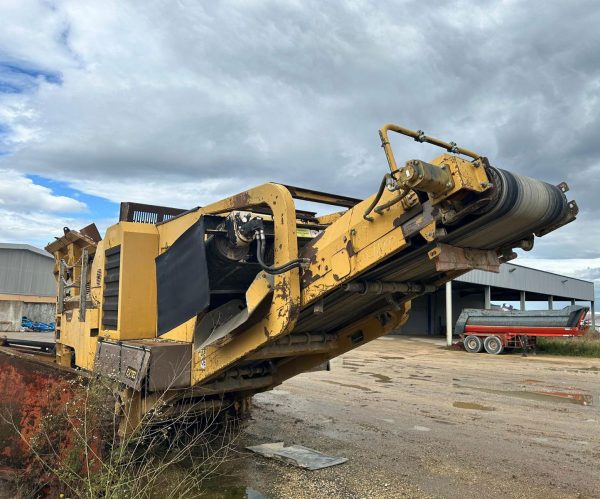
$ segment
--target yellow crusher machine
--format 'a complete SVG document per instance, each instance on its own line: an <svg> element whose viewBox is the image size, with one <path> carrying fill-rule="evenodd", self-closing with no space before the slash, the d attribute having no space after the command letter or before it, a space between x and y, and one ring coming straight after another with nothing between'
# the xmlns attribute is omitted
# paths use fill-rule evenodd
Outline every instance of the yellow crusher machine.
<svg viewBox="0 0 600 499"><path fill-rule="evenodd" d="M532 249L535 236L541 236L575 219L578 206L565 198L566 184L555 186L492 167L484 156L397 125L385 125L379 132L390 170L383 178L377 192L363 200L269 182L206 206L186 210L122 202L120 221L108 229L102 240L93 224L79 231L68 229L46 248L54 255L58 294L56 322L56 363L60 366L108 375L123 386L123 400L138 422L155 408L160 399L164 416L198 413L223 404L242 408L253 394L273 388L294 375L314 369L337 356L399 328L408 318L411 300L474 268L497 272L500 264L515 257L514 248ZM410 160L398 168L387 133L396 132L447 150L432 161ZM333 213L322 215L296 209L294 199L334 206Z"/></svg>

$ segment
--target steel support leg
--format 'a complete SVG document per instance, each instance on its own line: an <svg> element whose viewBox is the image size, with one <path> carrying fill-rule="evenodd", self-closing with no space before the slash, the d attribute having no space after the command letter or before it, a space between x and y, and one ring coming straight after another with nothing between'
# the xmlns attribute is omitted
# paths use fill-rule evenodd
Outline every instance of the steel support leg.
<svg viewBox="0 0 600 499"><path fill-rule="evenodd" d="M452 345L452 332L453 327L452 314L452 281L448 281L446 284L446 304L445 302L446 310L446 337L447 347Z"/></svg>

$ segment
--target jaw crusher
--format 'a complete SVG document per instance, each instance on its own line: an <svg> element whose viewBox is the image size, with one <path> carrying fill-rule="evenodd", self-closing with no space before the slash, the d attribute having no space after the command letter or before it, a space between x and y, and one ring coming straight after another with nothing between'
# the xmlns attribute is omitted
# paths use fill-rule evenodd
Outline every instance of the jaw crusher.
<svg viewBox="0 0 600 499"><path fill-rule="evenodd" d="M532 250L535 235L539 237L575 219L578 206L564 196L568 188L564 183L556 186L505 171L490 164L487 158L463 148L396 125L385 125L379 132L389 168L376 193L362 200L269 182L206 206L186 210L122 202L120 220L101 238L93 224L79 231L68 229L46 248L54 255L58 288L55 369L96 373L116 379L123 391L122 401L139 422L160 403L162 415L193 414L224 403L243 411L253 394L273 388L294 375L318 368L337 356L399 328L407 321L412 300L473 269L497 271L501 263L516 257L514 249ZM389 131L441 147L447 151L429 162L414 158L399 168L389 141ZM334 206L333 212L323 215L296 209L294 199Z"/></svg>

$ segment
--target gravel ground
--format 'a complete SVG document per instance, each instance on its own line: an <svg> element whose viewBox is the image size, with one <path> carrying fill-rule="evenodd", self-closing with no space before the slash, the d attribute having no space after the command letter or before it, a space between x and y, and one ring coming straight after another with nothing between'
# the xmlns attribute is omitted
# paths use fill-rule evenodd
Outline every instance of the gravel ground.
<svg viewBox="0 0 600 499"><path fill-rule="evenodd" d="M240 454L221 470L224 474L211 482L220 486L209 492L216 497L254 497L255 490L267 497L432 497L465 498L505 497L600 497L600 474L597 470L600 456L600 359L510 355L494 356L446 350L439 341L415 338L387 337L373 342L332 361L332 371L302 374L272 391L255 396L253 415L240 442ZM347 463L318 471L306 471L256 455L245 455L241 446L274 441L302 444L328 454L349 458Z"/></svg>
<svg viewBox="0 0 600 499"><path fill-rule="evenodd" d="M332 361L332 371L306 373L254 398L253 416L237 439L226 463L219 467L218 474L205 485L207 498L352 498L439 497L456 498L521 497L525 498L600 497L600 359L510 355L494 356L444 349L441 342L423 338L384 337ZM245 451L245 446L277 441L304 445L330 455L349 458L347 463L317 471L307 471ZM0 499L13 495L0 483Z"/></svg>

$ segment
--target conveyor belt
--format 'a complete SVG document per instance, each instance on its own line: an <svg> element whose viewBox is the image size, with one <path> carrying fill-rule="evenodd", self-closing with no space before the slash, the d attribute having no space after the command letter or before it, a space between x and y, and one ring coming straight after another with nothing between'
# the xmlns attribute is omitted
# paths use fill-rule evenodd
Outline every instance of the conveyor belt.
<svg viewBox="0 0 600 499"><path fill-rule="evenodd" d="M543 182L495 168L489 168L488 172L494 186L492 197L488 205L461 221L461 226L447 226L448 235L438 241L466 248L498 249L526 238L539 231L557 224L568 214L568 203L564 194L559 188ZM337 290L324 298L324 314L314 314L312 305L302 311L294 332L331 332L385 306L386 298L380 295L363 295ZM434 244L426 244L421 240L415 240L411 246L363 274L360 279L372 281L410 282L431 283L446 277L452 278L464 272L456 272L451 276L438 272L427 254Z"/></svg>

